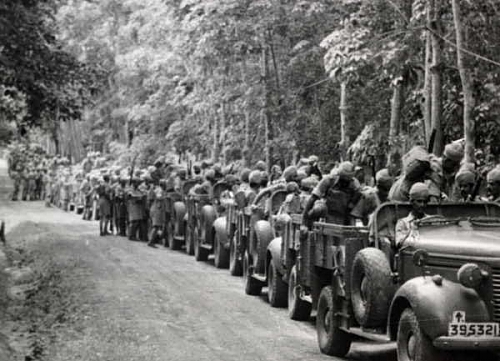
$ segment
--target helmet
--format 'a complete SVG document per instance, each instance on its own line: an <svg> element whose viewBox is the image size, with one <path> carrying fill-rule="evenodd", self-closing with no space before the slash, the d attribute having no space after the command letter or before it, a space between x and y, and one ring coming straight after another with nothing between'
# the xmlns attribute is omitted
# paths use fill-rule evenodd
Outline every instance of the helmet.
<svg viewBox="0 0 500 361"><path fill-rule="evenodd" d="M240 178L242 182L248 182L249 180L249 176L251 172L251 170L249 168L245 168L241 170L240 174Z"/></svg>
<svg viewBox="0 0 500 361"><path fill-rule="evenodd" d="M251 171L248 178L249 183L254 184L261 184L262 179L262 175L261 171L257 170L253 170L255 171Z"/></svg>
<svg viewBox="0 0 500 361"><path fill-rule="evenodd" d="M260 160L256 163L255 168L256 170L265 171L267 168L266 163L264 161Z"/></svg>
<svg viewBox="0 0 500 361"><path fill-rule="evenodd" d="M295 181L297 177L297 167L293 166L286 167L283 173L283 178L288 182Z"/></svg>

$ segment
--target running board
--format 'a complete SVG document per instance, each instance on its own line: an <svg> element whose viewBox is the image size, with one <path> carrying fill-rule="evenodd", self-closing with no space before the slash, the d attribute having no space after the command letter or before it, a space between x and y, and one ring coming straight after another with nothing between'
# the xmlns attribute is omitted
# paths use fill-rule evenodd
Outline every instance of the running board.
<svg viewBox="0 0 500 361"><path fill-rule="evenodd" d="M357 327L353 327L349 328L340 327L340 329L350 334L358 336L362 338L363 338L382 343L388 343L393 342L387 334L376 333L376 331L375 330L371 331L367 331L362 329L362 328Z"/></svg>

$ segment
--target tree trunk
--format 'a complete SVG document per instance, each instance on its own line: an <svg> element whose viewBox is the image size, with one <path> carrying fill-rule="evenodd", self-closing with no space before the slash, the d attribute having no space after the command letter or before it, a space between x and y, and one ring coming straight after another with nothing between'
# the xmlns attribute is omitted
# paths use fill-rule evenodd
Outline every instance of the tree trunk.
<svg viewBox="0 0 500 361"><path fill-rule="evenodd" d="M391 101L391 117L390 122L389 136L392 140L399 134L400 126L401 112L403 101L403 87L402 80L397 80L393 87L393 95Z"/></svg>
<svg viewBox="0 0 500 361"><path fill-rule="evenodd" d="M435 138L433 148L433 153L438 156L440 156L444 148L443 141L443 134L441 121L442 111L442 75L442 56L443 40L438 36L442 34L441 19L441 0L430 0L431 22L431 29L433 30L432 39L432 54L431 79L432 83L431 87L432 91L431 110L431 115L432 129L435 130Z"/></svg>
<svg viewBox="0 0 500 361"><path fill-rule="evenodd" d="M245 121L244 126L244 143L242 156L243 162L244 167L249 167L250 163L250 113L248 104L246 102L244 112ZM248 83L248 74L245 54L242 59L241 65L242 69L242 79L244 83Z"/></svg>
<svg viewBox="0 0 500 361"><path fill-rule="evenodd" d="M463 121L464 125L465 147L464 157L466 162L474 162L475 158L474 153L474 123L472 117L472 112L474 105L474 101L470 71L462 49L466 49L465 27L461 19L460 8L457 0L452 0L452 7L456 34L457 56L457 63L459 70L464 96L464 106Z"/></svg>
<svg viewBox="0 0 500 361"><path fill-rule="evenodd" d="M340 115L341 125L340 129L341 133L340 147L341 155L342 159L344 159L347 150L349 146L348 142L349 143L347 135L347 81L341 81L340 105L339 109L340 111Z"/></svg>
<svg viewBox="0 0 500 361"><path fill-rule="evenodd" d="M272 113L271 108L272 104L271 97L271 88L269 84L270 81L269 76L269 62L268 49L265 45L262 50L262 78L264 82L264 93L265 97L264 114L265 142L265 159L268 171L270 169L271 163L273 159L273 154L272 143L273 139L272 118Z"/></svg>
<svg viewBox="0 0 500 361"><path fill-rule="evenodd" d="M423 91L424 95L423 111L424 121L424 134L427 146L429 146L430 137L432 132L432 120L431 116L432 100L432 87L431 74L432 52L432 36L431 32L427 30L425 40L425 64L424 87ZM431 25L431 12L428 3L427 8L427 25L430 29Z"/></svg>
<svg viewBox="0 0 500 361"><path fill-rule="evenodd" d="M224 101L221 103L221 107L220 109L221 113L220 122L220 131L219 142L220 148L222 152L222 162L225 166L227 161L226 156L226 139L225 135L226 131L226 105Z"/></svg>

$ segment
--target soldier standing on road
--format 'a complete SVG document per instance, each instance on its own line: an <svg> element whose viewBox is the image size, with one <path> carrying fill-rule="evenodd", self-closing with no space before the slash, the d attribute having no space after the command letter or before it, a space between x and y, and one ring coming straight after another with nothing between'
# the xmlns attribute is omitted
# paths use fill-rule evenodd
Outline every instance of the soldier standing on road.
<svg viewBox="0 0 500 361"><path fill-rule="evenodd" d="M127 211L126 196L127 189L126 188L127 183L127 179L123 177L120 177L118 186L115 188L114 195L115 203L115 207L117 222L116 228L117 232L120 236L126 236Z"/></svg>
<svg viewBox="0 0 500 361"><path fill-rule="evenodd" d="M166 222L166 181L163 179L161 179L156 187L153 188L154 196L152 196L150 213L151 217L151 229L149 233L148 246L154 247L157 240L164 236L164 230Z"/></svg>
<svg viewBox="0 0 500 361"><path fill-rule="evenodd" d="M143 219L145 211L145 195L139 188L141 181L139 178L135 177L132 180L132 186L129 190L127 194L129 229L129 240L133 241L138 240L138 233L140 228L141 222Z"/></svg>
<svg viewBox="0 0 500 361"><path fill-rule="evenodd" d="M99 211L100 217L99 221L100 229L100 235L103 236L109 235L108 228L111 216L111 204L110 200L111 194L110 178L108 174L103 174L102 181L96 190L99 197Z"/></svg>
<svg viewBox="0 0 500 361"><path fill-rule="evenodd" d="M340 164L338 168L334 168L328 176L324 176L312 193L306 205L303 215L303 221L306 226L310 228L312 221L309 216L309 211L313 209L315 202L323 198L325 198L327 210L326 222L344 225L348 225L352 224L351 211L358 202L361 197L361 191L359 183L354 177L354 166L351 162L345 161Z"/></svg>

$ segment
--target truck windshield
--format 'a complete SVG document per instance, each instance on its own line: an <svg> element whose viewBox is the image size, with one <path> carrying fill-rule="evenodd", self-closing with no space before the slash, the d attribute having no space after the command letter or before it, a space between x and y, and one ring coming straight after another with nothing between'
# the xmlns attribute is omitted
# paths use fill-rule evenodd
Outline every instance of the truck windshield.
<svg viewBox="0 0 500 361"><path fill-rule="evenodd" d="M460 222L460 218L448 218L441 215L429 215L419 220L417 224L421 227L424 226L431 226L442 225L457 224Z"/></svg>

